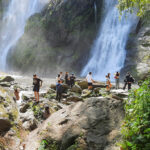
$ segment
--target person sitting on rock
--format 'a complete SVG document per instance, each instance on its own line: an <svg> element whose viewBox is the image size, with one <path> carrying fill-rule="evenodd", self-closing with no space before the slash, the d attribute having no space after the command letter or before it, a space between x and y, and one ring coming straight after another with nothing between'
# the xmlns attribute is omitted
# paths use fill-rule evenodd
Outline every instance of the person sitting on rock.
<svg viewBox="0 0 150 150"><path fill-rule="evenodd" d="M119 83L120 73L118 72L116 72L114 77L116 82L116 89L119 89Z"/></svg>
<svg viewBox="0 0 150 150"><path fill-rule="evenodd" d="M43 81L42 80L38 78L36 74L34 74L33 77L33 85L34 85L33 89L36 102L39 102L39 92L41 86L42 88L42 83Z"/></svg>
<svg viewBox="0 0 150 150"><path fill-rule="evenodd" d="M69 73L67 72L66 71L65 78L65 84L70 85Z"/></svg>
<svg viewBox="0 0 150 150"><path fill-rule="evenodd" d="M75 80L76 78L73 73L70 77L70 85L71 89L75 84Z"/></svg>
<svg viewBox="0 0 150 150"><path fill-rule="evenodd" d="M46 119L50 116L49 106L46 106L43 114L43 119L47 120Z"/></svg>
<svg viewBox="0 0 150 150"><path fill-rule="evenodd" d="M92 90L93 86L94 79L93 81L92 76L92 72L88 72L90 73L86 76L86 80L88 83L88 90Z"/></svg>
<svg viewBox="0 0 150 150"><path fill-rule="evenodd" d="M56 101L57 99L60 103L61 100L62 94L62 85L60 79L56 85Z"/></svg>
<svg viewBox="0 0 150 150"><path fill-rule="evenodd" d="M106 74L106 89L109 93L110 92L112 85L110 81L110 74L109 72L107 76Z"/></svg>
<svg viewBox="0 0 150 150"><path fill-rule="evenodd" d="M20 99L19 92L19 91L16 87L14 90L15 100L19 100Z"/></svg>

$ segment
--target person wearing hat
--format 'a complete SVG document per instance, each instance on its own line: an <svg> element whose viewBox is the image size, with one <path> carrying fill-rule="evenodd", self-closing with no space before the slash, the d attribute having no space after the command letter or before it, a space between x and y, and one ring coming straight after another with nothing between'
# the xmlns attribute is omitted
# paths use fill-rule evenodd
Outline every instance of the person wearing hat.
<svg viewBox="0 0 150 150"><path fill-rule="evenodd" d="M39 79L35 73L33 76L33 89L36 102L39 102L39 92L41 85L42 87L42 82L43 82L40 78Z"/></svg>

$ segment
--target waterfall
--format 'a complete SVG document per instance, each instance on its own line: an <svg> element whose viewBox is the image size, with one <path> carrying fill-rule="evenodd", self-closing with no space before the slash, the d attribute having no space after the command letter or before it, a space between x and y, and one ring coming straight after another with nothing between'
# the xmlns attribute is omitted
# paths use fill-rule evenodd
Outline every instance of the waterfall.
<svg viewBox="0 0 150 150"><path fill-rule="evenodd" d="M81 75L84 76L89 72L93 72L93 75L94 79L99 80L105 80L105 76L107 73L111 73L113 75L116 71L120 71L123 68L126 56L126 51L125 49L129 34L131 31L131 29L135 28L137 23L137 19L136 16L130 14L128 15L127 13L122 16L120 21L119 18L119 14L118 10L116 6L117 2L116 0L105 0L105 5L104 3L105 9L105 16L103 20L103 23L100 28L98 34L97 38L94 43L91 51L90 58L87 64L83 69Z"/></svg>
<svg viewBox="0 0 150 150"><path fill-rule="evenodd" d="M95 0L94 4L94 8L95 18L95 25L97 29L97 5Z"/></svg>
<svg viewBox="0 0 150 150"><path fill-rule="evenodd" d="M20 37L24 34L24 30L26 23L30 16L31 16L36 13L41 11L41 9L46 5L44 4L48 3L48 0L11 0L9 4L8 8L5 12L3 16L1 32L0 33L0 69L4 71L6 71L7 67L7 57L9 54L10 49L16 44Z"/></svg>

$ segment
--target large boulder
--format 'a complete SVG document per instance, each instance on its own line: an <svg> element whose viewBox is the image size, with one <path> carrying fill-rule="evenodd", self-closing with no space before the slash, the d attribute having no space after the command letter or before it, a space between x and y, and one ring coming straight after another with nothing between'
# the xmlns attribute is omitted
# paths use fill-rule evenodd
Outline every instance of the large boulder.
<svg viewBox="0 0 150 150"><path fill-rule="evenodd" d="M7 118L0 117L0 134L4 133L10 130L11 126L12 126L10 120Z"/></svg>
<svg viewBox="0 0 150 150"><path fill-rule="evenodd" d="M39 141L45 140L49 146L53 145L57 150L61 149L62 150L66 150L75 147L79 149L88 150L86 149L93 150L103 150L107 147L107 150L113 150L120 149L115 145L116 140L120 137L119 129L122 121L124 117L123 104L122 102L117 100L104 98L90 98L85 101L76 103L58 111L50 116L35 132L30 134L27 139L26 144L26 150L37 149L41 146Z"/></svg>
<svg viewBox="0 0 150 150"><path fill-rule="evenodd" d="M76 83L82 88L80 89L87 89L88 88L88 84L87 81L80 81Z"/></svg>
<svg viewBox="0 0 150 150"><path fill-rule="evenodd" d="M14 81L14 78L10 76L3 76L5 77L0 77L0 82L10 82Z"/></svg>
<svg viewBox="0 0 150 150"><path fill-rule="evenodd" d="M71 88L71 92L80 93L82 92L82 90L79 85L75 85Z"/></svg>

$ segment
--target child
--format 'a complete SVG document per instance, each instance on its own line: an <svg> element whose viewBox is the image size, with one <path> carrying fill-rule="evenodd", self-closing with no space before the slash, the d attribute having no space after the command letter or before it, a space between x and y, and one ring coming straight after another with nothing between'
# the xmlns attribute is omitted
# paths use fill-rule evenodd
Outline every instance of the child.
<svg viewBox="0 0 150 150"><path fill-rule="evenodd" d="M20 99L19 92L19 91L16 87L14 90L14 94L17 101L18 100Z"/></svg>

